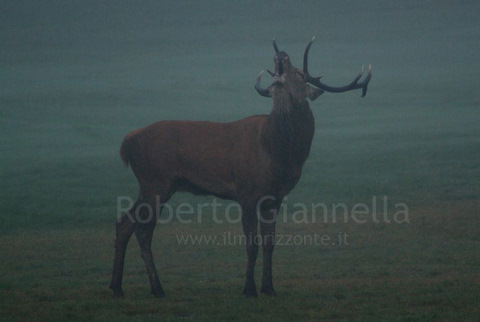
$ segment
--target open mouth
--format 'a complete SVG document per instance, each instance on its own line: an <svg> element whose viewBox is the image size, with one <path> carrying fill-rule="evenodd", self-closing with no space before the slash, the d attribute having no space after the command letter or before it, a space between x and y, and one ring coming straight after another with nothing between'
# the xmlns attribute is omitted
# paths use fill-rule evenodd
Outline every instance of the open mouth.
<svg viewBox="0 0 480 322"><path fill-rule="evenodd" d="M274 58L275 68L275 72L271 72L270 70L266 69L266 70L272 77L278 81L279 81L284 77L285 69L288 68L288 56L284 53L283 52L279 52ZM284 64L287 64L287 66L284 66Z"/></svg>
<svg viewBox="0 0 480 322"><path fill-rule="evenodd" d="M288 56L287 54L283 52L279 52L275 57L274 62L275 60L275 71L274 78L278 78L277 79L282 77L285 71L285 68L284 64L288 64Z"/></svg>
<svg viewBox="0 0 480 322"><path fill-rule="evenodd" d="M282 63L277 61L275 65L275 73L272 72L268 69L265 70L272 76L272 77L276 79L280 79L284 72L284 69Z"/></svg>
<svg viewBox="0 0 480 322"><path fill-rule="evenodd" d="M280 62L276 64L275 73L274 78L280 78L283 74L284 73L283 68L283 64Z"/></svg>

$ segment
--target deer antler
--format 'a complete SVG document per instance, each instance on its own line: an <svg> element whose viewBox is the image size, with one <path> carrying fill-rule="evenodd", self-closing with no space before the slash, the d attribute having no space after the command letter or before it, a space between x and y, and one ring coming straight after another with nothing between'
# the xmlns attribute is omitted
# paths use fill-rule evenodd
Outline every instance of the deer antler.
<svg viewBox="0 0 480 322"><path fill-rule="evenodd" d="M271 97L270 91L269 91L271 86L267 88L266 89L261 87L260 82L262 74L263 76L264 71L262 70L258 75L256 79L255 88L256 90L261 96L266 97Z"/></svg>
<svg viewBox="0 0 480 322"><path fill-rule="evenodd" d="M335 87L324 84L319 81L321 77L312 77L308 72L308 53L311 46L315 38L314 36L307 46L304 53L303 71L306 77L308 82L315 86L328 92L333 92L337 93L362 88L362 98L366 95L368 84L372 76L372 69L371 64L369 64L368 73L366 77L363 82L359 83L358 82L362 76L364 71L364 65L361 71L350 84L343 86L339 87Z"/></svg>
<svg viewBox="0 0 480 322"><path fill-rule="evenodd" d="M279 53L279 50L276 44L276 41L274 37L273 40L274 41L272 41L274 49L277 54Z"/></svg>

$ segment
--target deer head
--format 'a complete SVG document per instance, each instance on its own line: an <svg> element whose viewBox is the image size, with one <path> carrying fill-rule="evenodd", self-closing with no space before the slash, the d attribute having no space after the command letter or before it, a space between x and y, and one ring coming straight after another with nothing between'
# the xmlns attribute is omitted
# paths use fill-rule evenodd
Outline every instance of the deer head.
<svg viewBox="0 0 480 322"><path fill-rule="evenodd" d="M361 71L350 84L339 87L335 87L324 84L320 80L321 77L314 77L309 74L308 69L308 54L315 37L313 37L306 47L304 54L303 71L295 68L291 63L287 53L279 51L274 38L273 45L276 53L274 57L275 68L275 72L273 73L267 69L267 71L274 79L273 83L266 89L261 87L260 82L263 71L257 76L255 88L260 95L266 97L272 97L274 100L279 99L284 99L287 94L293 102L302 102L307 98L314 100L326 91L329 92L342 92L362 88L362 98L366 95L368 84L372 76L372 70L370 64L367 76L362 83L358 83L363 74L364 66ZM312 87L307 84L316 86Z"/></svg>

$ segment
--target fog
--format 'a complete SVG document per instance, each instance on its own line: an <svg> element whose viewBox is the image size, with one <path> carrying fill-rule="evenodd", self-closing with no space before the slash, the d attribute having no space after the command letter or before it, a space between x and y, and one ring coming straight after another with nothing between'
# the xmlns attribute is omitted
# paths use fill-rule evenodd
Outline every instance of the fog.
<svg viewBox="0 0 480 322"><path fill-rule="evenodd" d="M278 46L289 54L294 65L300 66L304 48L313 35L317 38L310 52L310 71L332 86L350 82L364 64L373 63L373 77L366 97L361 99L359 91L340 94L327 93L311 104L316 121L316 133L311 155L304 168L304 176L292 194L291 200L330 202L357 202L369 200L374 196L389 196L390 200L423 206L445 201L478 200L480 195L479 78L480 23L477 16L480 6L477 1L144 1L60 1L1 1L0 6L0 186L1 217L7 218L48 209L48 214L75 214L77 206L114 208L116 195L136 192L135 180L118 159L118 150L123 136L130 131L158 120L181 119L228 121L271 111L271 100L259 96L252 87L259 70L273 67L271 39L276 38ZM105 213L103 218L113 218L114 214Z"/></svg>

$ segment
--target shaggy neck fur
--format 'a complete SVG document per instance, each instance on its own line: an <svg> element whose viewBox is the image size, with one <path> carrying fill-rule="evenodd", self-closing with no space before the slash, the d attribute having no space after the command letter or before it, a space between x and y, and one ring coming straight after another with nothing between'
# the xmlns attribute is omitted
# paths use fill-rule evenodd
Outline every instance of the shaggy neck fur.
<svg viewBox="0 0 480 322"><path fill-rule="evenodd" d="M294 102L290 94L286 92L287 97L281 97L281 95L276 95L273 97L274 105L272 112L269 116L264 134L264 142L268 150L274 157L274 158L283 168L288 169L292 167L301 167L307 158L309 154L314 132L313 120L313 116L307 101L298 102Z"/></svg>

